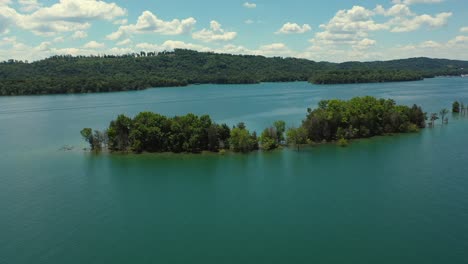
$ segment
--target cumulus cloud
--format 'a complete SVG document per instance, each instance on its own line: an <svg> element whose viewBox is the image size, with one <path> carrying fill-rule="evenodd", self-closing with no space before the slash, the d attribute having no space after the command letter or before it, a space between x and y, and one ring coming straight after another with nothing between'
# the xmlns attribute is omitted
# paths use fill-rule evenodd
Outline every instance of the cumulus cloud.
<svg viewBox="0 0 468 264"><path fill-rule="evenodd" d="M9 31L9 27L14 24L16 19L17 15L16 11L14 9L7 6L2 6L0 3L0 35Z"/></svg>
<svg viewBox="0 0 468 264"><path fill-rule="evenodd" d="M36 0L18 0L18 2L21 6L21 10L25 12L31 12L40 8L41 6L41 4Z"/></svg>
<svg viewBox="0 0 468 264"><path fill-rule="evenodd" d="M121 41L116 43L117 46L123 46L131 44L132 42L131 40L127 38L127 39Z"/></svg>
<svg viewBox="0 0 468 264"><path fill-rule="evenodd" d="M402 3L407 5L416 4L429 4L440 3L444 1L445 0L393 0L392 2L396 4L398 4Z"/></svg>
<svg viewBox="0 0 468 264"><path fill-rule="evenodd" d="M104 43L100 43L95 41L91 41L87 43L83 46L83 47L87 49L100 49L105 47L105 44Z"/></svg>
<svg viewBox="0 0 468 264"><path fill-rule="evenodd" d="M242 5L246 8L253 9L257 7L258 6L254 3L246 2Z"/></svg>
<svg viewBox="0 0 468 264"><path fill-rule="evenodd" d="M136 24L124 25L120 26L118 30L108 35L106 39L112 40L116 40L122 37L127 36L132 34L153 33L165 35L177 35L186 34L192 31L193 28L196 23L195 19L191 17L182 20L176 19L169 21L165 21L159 18L150 11L144 11L139 17Z"/></svg>
<svg viewBox="0 0 468 264"><path fill-rule="evenodd" d="M460 32L468 32L468 27L462 27L461 29L460 27Z"/></svg>
<svg viewBox="0 0 468 264"><path fill-rule="evenodd" d="M442 58L457 59L468 59L468 36L459 35L454 38L449 40L445 42L438 42L430 40L419 43L406 45L398 46L387 51L385 59L395 58L422 57Z"/></svg>
<svg viewBox="0 0 468 264"><path fill-rule="evenodd" d="M94 20L111 20L117 17L126 15L126 10L113 3L108 3L103 1L93 0L82 0L78 1L72 0L60 0L59 2L48 7L41 7L37 1L20 1L31 10L38 9L30 14L22 14L7 6L0 8L0 30L5 31L5 28L14 25L22 29L28 30L38 35L53 35L62 32L67 32L86 29L90 27L90 22Z"/></svg>
<svg viewBox="0 0 468 264"><path fill-rule="evenodd" d="M449 19L453 14L449 12L443 12L445 13L440 13L434 16L431 16L426 14L418 16L407 18L398 17L390 21L389 24L393 26L391 32L408 32L417 30L424 26L428 26L431 28L436 28L441 27L447 25Z"/></svg>
<svg viewBox="0 0 468 264"><path fill-rule="evenodd" d="M128 19L117 19L119 20L115 20L113 23L113 24L118 25L126 25L128 23Z"/></svg>
<svg viewBox="0 0 468 264"><path fill-rule="evenodd" d="M368 39L369 32L387 29L387 25L378 23L373 20L374 12L363 7L359 6L355 6L348 10L339 10L336 14L327 24L320 25L320 28L324 31L316 33L314 38L310 41L316 45L355 45L359 42L365 39Z"/></svg>
<svg viewBox="0 0 468 264"><path fill-rule="evenodd" d="M311 26L309 24L305 24L301 26L298 24L289 22L285 24L275 33L278 34L302 34L312 30Z"/></svg>
<svg viewBox="0 0 468 264"><path fill-rule="evenodd" d="M77 31L72 35L72 39L83 39L87 37L89 35L84 31Z"/></svg>
<svg viewBox="0 0 468 264"><path fill-rule="evenodd" d="M201 31L195 32L192 35L193 38L204 42L225 41L229 41L234 39L235 37L236 39L237 33L235 32L228 32L223 29L221 24L214 20L210 22L210 29L202 29Z"/></svg>
<svg viewBox="0 0 468 264"><path fill-rule="evenodd" d="M386 56L385 52L378 52L377 41L372 38L373 33L379 31L387 31L395 33L402 32L409 32L424 28L433 29L445 26L453 13L447 12L439 13L434 15L422 14L417 14L410 9L409 4L416 3L415 1L392 1L395 3L387 9L380 5L378 5L372 10L359 6L355 6L350 9L338 11L335 15L328 23L319 26L322 31L316 33L310 41L313 44L304 52L300 53L300 56L313 59L329 59L333 61L352 60L364 60L372 58L382 58ZM434 45L434 43L426 42L425 46Z"/></svg>

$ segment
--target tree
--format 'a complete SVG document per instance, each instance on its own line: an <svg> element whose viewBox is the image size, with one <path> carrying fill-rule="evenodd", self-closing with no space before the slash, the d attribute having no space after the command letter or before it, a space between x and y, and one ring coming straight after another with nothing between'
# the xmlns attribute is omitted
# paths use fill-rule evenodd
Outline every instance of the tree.
<svg viewBox="0 0 468 264"><path fill-rule="evenodd" d="M452 112L455 113L460 113L460 103L457 101L455 101L452 106Z"/></svg>
<svg viewBox="0 0 468 264"><path fill-rule="evenodd" d="M435 121L439 119L438 115L436 114L438 113L432 113L430 119L431 123L431 127L434 127L435 125Z"/></svg>
<svg viewBox="0 0 468 264"><path fill-rule="evenodd" d="M267 150L267 151L275 149L278 147L278 143L277 136L278 136L277 131L275 128L271 127L270 128L266 128L262 133L260 137L260 145L263 150Z"/></svg>
<svg viewBox="0 0 468 264"><path fill-rule="evenodd" d="M287 134L287 144L297 147L298 152L300 147L300 146L306 144L307 144L307 131L304 127L300 126L302 127L296 128L293 127L288 129Z"/></svg>
<svg viewBox="0 0 468 264"><path fill-rule="evenodd" d="M111 122L108 130L109 144L110 150L125 151L129 148L130 144L130 132L133 120L128 117L124 115L119 115L116 120Z"/></svg>
<svg viewBox="0 0 468 264"><path fill-rule="evenodd" d="M86 140L84 141L88 142L90 145L91 149L93 149L93 133L91 128L85 128L80 131L81 136Z"/></svg>
<svg viewBox="0 0 468 264"><path fill-rule="evenodd" d="M101 145L106 144L107 134L96 130L94 131L94 135L91 128L84 128L84 129L80 131L80 133L85 140L86 141L90 144L91 150L96 151L101 151L103 146Z"/></svg>
<svg viewBox="0 0 468 264"><path fill-rule="evenodd" d="M449 112L449 110L445 108L441 110L440 111L439 113L443 124L444 121L445 123L445 117Z"/></svg>
<svg viewBox="0 0 468 264"><path fill-rule="evenodd" d="M231 131L230 139L229 142L231 147L233 151L237 152L241 152L245 153L250 152L257 149L258 147L258 141L257 141L255 133L250 134L248 130L244 127L246 126L241 126L241 128L239 127L234 127Z"/></svg>
<svg viewBox="0 0 468 264"><path fill-rule="evenodd" d="M276 130L276 135L277 143L280 143L285 140L284 135L284 134L286 130L286 125L285 121L281 120L279 120L274 122L274 126Z"/></svg>

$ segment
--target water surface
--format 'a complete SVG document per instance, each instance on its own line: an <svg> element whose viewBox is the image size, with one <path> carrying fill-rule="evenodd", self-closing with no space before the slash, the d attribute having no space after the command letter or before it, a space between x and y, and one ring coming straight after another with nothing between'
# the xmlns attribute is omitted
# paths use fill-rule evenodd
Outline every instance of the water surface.
<svg viewBox="0 0 468 264"><path fill-rule="evenodd" d="M348 149L330 145L305 149L243 155L94 155L84 152L79 132L84 127L105 128L110 120L122 113L132 116L141 111L153 111L168 115L192 113L211 115L215 121L232 124L243 120L249 128L260 130L279 118L291 125L299 125L309 107L314 107L319 100L367 95L394 99L401 104L420 104L430 113L449 106L456 99L468 102L468 78L436 78L420 82L375 84L317 86L304 83L267 83L256 85L206 85L104 94L9 97L0 97L0 263L382 263L468 263L468 118L451 117L449 125L424 130L420 133L356 141ZM59 151L65 145L75 146L74 151Z"/></svg>

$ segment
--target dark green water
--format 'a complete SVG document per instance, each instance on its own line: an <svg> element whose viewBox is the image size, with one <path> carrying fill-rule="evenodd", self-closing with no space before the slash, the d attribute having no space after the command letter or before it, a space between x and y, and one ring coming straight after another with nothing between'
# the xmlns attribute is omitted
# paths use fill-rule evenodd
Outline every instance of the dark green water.
<svg viewBox="0 0 468 264"><path fill-rule="evenodd" d="M438 78L421 82L335 86L315 86L304 83L291 83L231 86L204 85L182 88L154 89L138 92L103 94L0 98L0 263L314 263L468 263L468 118L451 117L449 125L427 129L420 133L358 141L346 149L329 145L297 151L290 150L246 155L168 155L91 155L80 150L84 145L79 136L79 130L84 127L104 128L119 113L131 115L146 110L172 115L190 112L211 114L217 122L235 123L244 120L249 127L259 130L278 118L298 126L308 107L314 107L320 99L371 95L393 99L402 104L419 103L428 111L437 111L459 98L468 103L468 78ZM64 144L77 147L72 151L59 151Z"/></svg>

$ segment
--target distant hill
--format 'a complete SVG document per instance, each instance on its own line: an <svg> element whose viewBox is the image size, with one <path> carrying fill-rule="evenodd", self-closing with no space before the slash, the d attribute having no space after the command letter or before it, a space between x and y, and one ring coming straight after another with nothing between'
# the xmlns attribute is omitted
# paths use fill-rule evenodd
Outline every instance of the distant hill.
<svg viewBox="0 0 468 264"><path fill-rule="evenodd" d="M30 63L12 60L0 63L0 95L15 95L81 93L138 90L154 87L166 87L208 83L221 84L247 84L265 82L308 81L320 84L401 81L419 80L440 75L459 75L468 73L468 61L422 58L416 58L388 61L335 63L310 61L305 59L255 56L223 54L178 49L172 52L130 54L119 56L112 55L94 56L56 56Z"/></svg>

